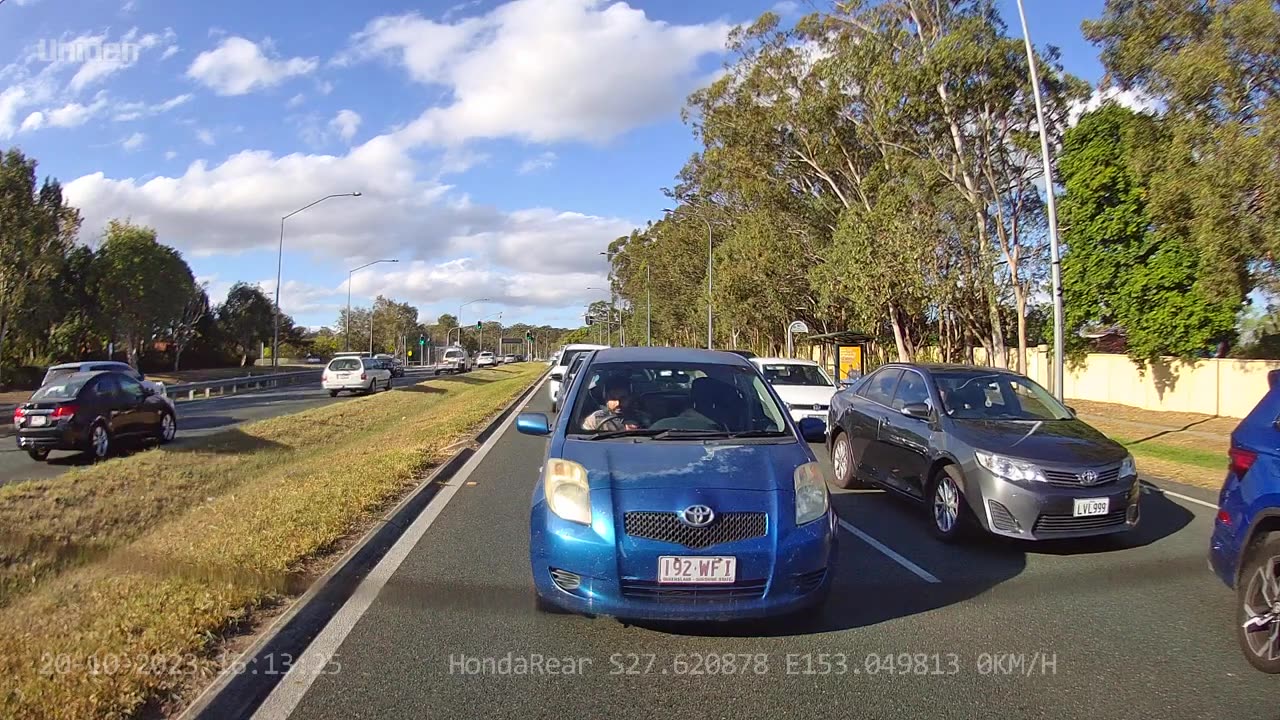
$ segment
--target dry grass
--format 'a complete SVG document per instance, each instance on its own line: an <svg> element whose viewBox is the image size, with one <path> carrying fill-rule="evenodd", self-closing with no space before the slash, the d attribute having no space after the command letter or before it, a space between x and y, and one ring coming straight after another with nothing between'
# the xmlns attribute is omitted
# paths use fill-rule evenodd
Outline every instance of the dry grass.
<svg viewBox="0 0 1280 720"><path fill-rule="evenodd" d="M264 605L301 589L303 569L404 493L424 468L445 458L445 448L470 435L545 369L534 364L516 373L481 373L429 382L429 392L392 392L248 425L189 448L148 452L72 472L55 479L0 488L0 527L23 529L3 539L4 603L0 610L0 717L130 717L163 704L196 677L211 677L219 661L209 655L220 634ZM151 665L138 671L139 659Z"/></svg>

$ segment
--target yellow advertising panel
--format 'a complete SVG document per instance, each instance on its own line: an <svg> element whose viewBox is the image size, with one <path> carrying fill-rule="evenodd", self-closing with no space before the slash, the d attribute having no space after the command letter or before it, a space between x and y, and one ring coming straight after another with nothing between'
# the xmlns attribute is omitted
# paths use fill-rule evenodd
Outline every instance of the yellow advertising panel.
<svg viewBox="0 0 1280 720"><path fill-rule="evenodd" d="M838 347L837 367L838 365L838 379L844 379L848 377L851 369L860 375L863 371L863 348L859 345L842 345Z"/></svg>

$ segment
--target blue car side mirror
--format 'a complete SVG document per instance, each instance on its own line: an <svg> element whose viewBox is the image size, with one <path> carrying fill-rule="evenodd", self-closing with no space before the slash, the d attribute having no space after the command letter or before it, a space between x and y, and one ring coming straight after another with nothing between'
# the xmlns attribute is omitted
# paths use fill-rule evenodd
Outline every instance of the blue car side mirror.
<svg viewBox="0 0 1280 720"><path fill-rule="evenodd" d="M826 423L819 418L807 417L801 419L799 423L800 434L806 442L815 443L824 441L826 437Z"/></svg>
<svg viewBox="0 0 1280 720"><path fill-rule="evenodd" d="M526 412L517 416L516 425L518 432L530 435L544 436L550 434L550 429L548 416L543 413L538 413Z"/></svg>

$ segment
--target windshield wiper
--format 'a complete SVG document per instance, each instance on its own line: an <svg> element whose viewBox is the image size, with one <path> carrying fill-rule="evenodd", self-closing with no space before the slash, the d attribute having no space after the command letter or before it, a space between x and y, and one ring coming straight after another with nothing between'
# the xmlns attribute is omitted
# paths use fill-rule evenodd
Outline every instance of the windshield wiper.
<svg viewBox="0 0 1280 720"><path fill-rule="evenodd" d="M666 431L659 429L625 429L621 430L609 431L596 433L590 436L590 440L599 440L622 437L650 437L663 434L670 431Z"/></svg>
<svg viewBox="0 0 1280 720"><path fill-rule="evenodd" d="M731 437L731 434L725 431L686 429L673 428L661 431L652 439L658 440L711 439Z"/></svg>
<svg viewBox="0 0 1280 720"><path fill-rule="evenodd" d="M728 437L737 438L770 437L776 437L789 436L790 432L783 430L751 430L739 432L730 433Z"/></svg>

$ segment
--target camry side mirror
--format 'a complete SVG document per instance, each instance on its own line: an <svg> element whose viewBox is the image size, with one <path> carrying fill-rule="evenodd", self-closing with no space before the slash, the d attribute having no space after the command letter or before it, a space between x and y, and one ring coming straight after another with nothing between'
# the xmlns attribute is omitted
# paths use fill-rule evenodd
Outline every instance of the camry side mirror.
<svg viewBox="0 0 1280 720"><path fill-rule="evenodd" d="M904 406L901 410L902 415L913 419L928 420L931 416L931 409L929 405L925 403L911 403Z"/></svg>
<svg viewBox="0 0 1280 720"><path fill-rule="evenodd" d="M1073 417L1074 417L1078 416L1078 412L1075 408L1070 406L1066 406L1066 408Z"/></svg>

